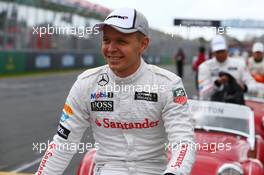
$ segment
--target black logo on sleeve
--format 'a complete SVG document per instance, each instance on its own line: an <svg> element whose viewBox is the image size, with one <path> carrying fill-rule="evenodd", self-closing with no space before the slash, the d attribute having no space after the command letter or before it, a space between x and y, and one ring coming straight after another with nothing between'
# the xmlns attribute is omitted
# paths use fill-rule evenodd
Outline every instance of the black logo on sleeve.
<svg viewBox="0 0 264 175"><path fill-rule="evenodd" d="M67 140L68 138L69 133L70 135L70 130L69 130L62 125L60 123L57 130L57 134L61 137Z"/></svg>
<svg viewBox="0 0 264 175"><path fill-rule="evenodd" d="M91 102L91 111L113 111L113 101L93 101L95 102Z"/></svg>
<svg viewBox="0 0 264 175"><path fill-rule="evenodd" d="M135 100L143 100L156 102L158 101L158 97L157 93L143 92L135 92Z"/></svg>

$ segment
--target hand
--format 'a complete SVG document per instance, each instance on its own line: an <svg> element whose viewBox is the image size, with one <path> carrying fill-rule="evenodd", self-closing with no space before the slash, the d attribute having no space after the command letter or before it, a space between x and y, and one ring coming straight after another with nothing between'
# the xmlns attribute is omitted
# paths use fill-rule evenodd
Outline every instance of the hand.
<svg viewBox="0 0 264 175"><path fill-rule="evenodd" d="M225 83L229 80L229 77L227 75L223 75L221 76L217 79L215 81L215 85L219 87L220 86Z"/></svg>
<svg viewBox="0 0 264 175"><path fill-rule="evenodd" d="M218 81L222 84L223 84L229 80L229 77L227 75L223 75L221 76L216 80Z"/></svg>
<svg viewBox="0 0 264 175"><path fill-rule="evenodd" d="M248 90L247 86L244 84L239 84L241 87L243 91L243 92L247 92Z"/></svg>

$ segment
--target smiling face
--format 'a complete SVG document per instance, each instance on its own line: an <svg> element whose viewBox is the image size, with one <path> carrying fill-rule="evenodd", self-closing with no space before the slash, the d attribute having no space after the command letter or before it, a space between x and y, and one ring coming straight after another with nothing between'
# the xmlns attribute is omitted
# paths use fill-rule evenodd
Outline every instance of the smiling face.
<svg viewBox="0 0 264 175"><path fill-rule="evenodd" d="M110 68L116 75L120 77L124 77L128 76L132 74L137 70L140 65L140 58L142 54L147 47L149 43L149 38L138 32L127 34L122 33L109 26L104 26L103 31L103 37L101 50Z"/></svg>

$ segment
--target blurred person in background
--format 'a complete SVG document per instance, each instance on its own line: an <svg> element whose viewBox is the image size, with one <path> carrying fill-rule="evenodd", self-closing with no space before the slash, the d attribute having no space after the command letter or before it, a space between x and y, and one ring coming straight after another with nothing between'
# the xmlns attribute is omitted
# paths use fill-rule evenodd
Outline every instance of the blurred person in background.
<svg viewBox="0 0 264 175"><path fill-rule="evenodd" d="M205 61L206 59L205 51L205 47L201 46L200 48L199 46L199 52L198 56L194 62L193 61L192 68L195 72L195 84L197 91L198 89L198 69L199 65Z"/></svg>
<svg viewBox="0 0 264 175"><path fill-rule="evenodd" d="M208 55L208 60L213 58L213 53L211 48L209 48Z"/></svg>
<svg viewBox="0 0 264 175"><path fill-rule="evenodd" d="M244 93L250 91L255 91L257 90L255 81L248 70L244 61L240 59L232 58L228 57L228 50L226 42L223 36L217 34L212 40L211 45L213 54L213 58L202 63L199 67L198 77L199 95L200 100L208 100L228 102L233 103L244 104Z"/></svg>
<svg viewBox="0 0 264 175"><path fill-rule="evenodd" d="M263 57L264 47L262 43L258 42L255 42L252 48L252 58L251 56L248 60L248 67L250 71L250 72L255 79L255 80L259 82L263 82L264 84L264 61Z"/></svg>
<svg viewBox="0 0 264 175"><path fill-rule="evenodd" d="M110 13L104 22L95 25L94 30L97 29L102 32L102 41L101 50L108 64L94 69L90 69L79 75L70 92L66 100L57 132L43 158L36 174L41 175L61 175L69 163L76 150L66 149L60 149L60 145L74 144L78 144L85 130L90 126L92 130L97 147L94 172L95 175L127 175L131 174L136 175L187 175L191 172L192 166L195 160L195 149L190 145L194 143L194 130L191 116L188 105L187 96L181 79L175 74L156 66L145 63L142 57L143 52L149 46L149 28L147 19L139 11L129 8L121 8ZM167 139L171 145L172 152L171 161L167 161L166 145ZM125 89L113 90L116 86L123 87L124 86L140 87L141 89L128 90ZM142 91L145 87L157 87L148 91Z"/></svg>
<svg viewBox="0 0 264 175"><path fill-rule="evenodd" d="M184 74L184 65L186 57L184 52L182 48L179 48L178 52L175 54L174 58L176 66L176 71L178 72L178 76L182 78L183 78Z"/></svg>

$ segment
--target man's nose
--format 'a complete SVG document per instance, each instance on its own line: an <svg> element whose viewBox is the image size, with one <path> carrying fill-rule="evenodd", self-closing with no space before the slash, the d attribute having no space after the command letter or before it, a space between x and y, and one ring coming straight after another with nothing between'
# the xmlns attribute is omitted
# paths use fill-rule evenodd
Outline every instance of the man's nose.
<svg viewBox="0 0 264 175"><path fill-rule="evenodd" d="M111 42L108 47L108 51L112 52L117 51L117 47L115 43L113 42Z"/></svg>

